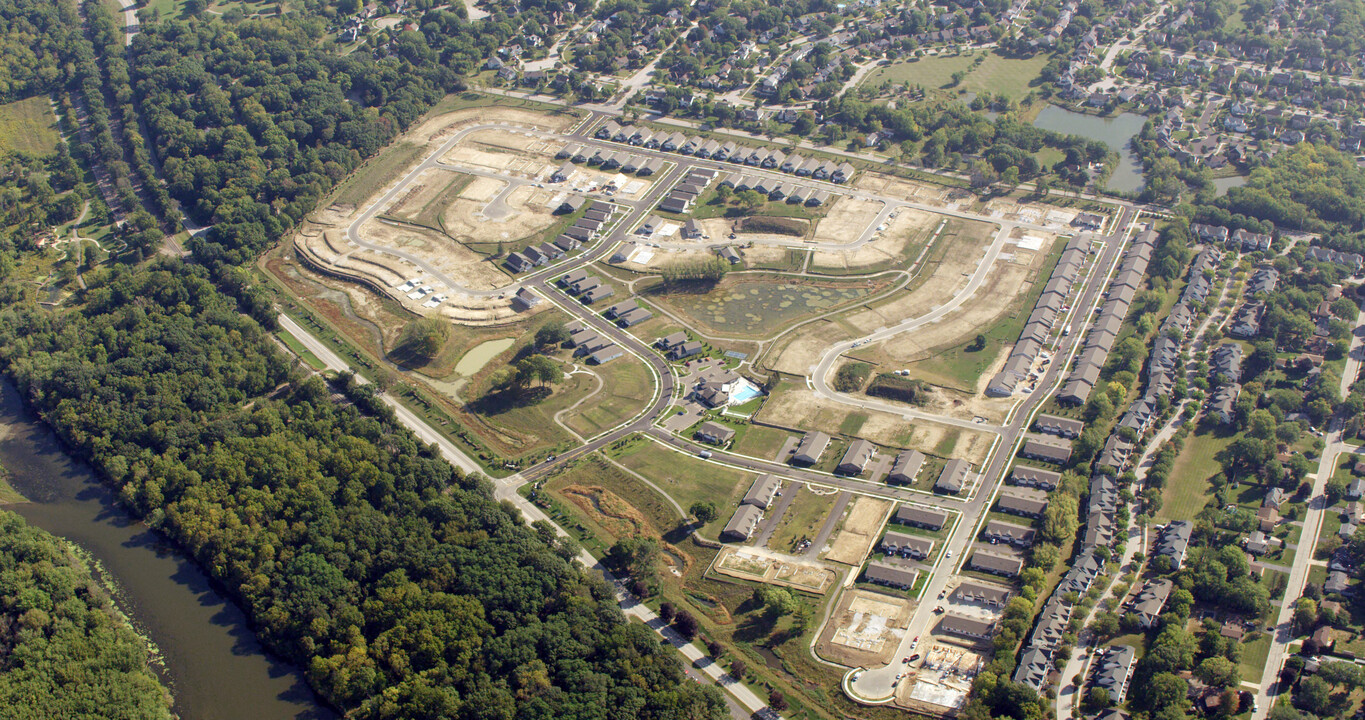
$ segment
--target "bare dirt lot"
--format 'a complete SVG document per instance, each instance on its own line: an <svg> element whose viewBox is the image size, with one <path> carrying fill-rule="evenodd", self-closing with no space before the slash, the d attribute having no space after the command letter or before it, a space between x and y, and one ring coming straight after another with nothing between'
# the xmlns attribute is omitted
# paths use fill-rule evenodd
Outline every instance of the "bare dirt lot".
<svg viewBox="0 0 1365 720"><path fill-rule="evenodd" d="M819 396L802 384L793 383L782 387L772 393L756 417L761 422L804 430L816 429L836 435L851 413L859 413L867 417L856 432L858 436L885 447L911 449L942 457L960 457L977 464L981 463L989 450L992 438L989 434L922 420L908 420L903 416L839 403Z"/></svg>
<svg viewBox="0 0 1365 720"><path fill-rule="evenodd" d="M810 562L758 548L725 546L717 556L712 567L719 573L743 579L783 586L818 594L824 594L838 579L835 572L822 564Z"/></svg>
<svg viewBox="0 0 1365 720"><path fill-rule="evenodd" d="M842 528L836 535L832 543L832 547L823 558L827 560L853 566L861 565L877 538L881 528L893 506L892 502L866 497L859 497L852 505L847 514Z"/></svg>
<svg viewBox="0 0 1365 720"><path fill-rule="evenodd" d="M817 224L811 240L815 242L845 244L855 242L875 219L885 206L883 202L843 196L830 205L828 212Z"/></svg>
<svg viewBox="0 0 1365 720"><path fill-rule="evenodd" d="M853 588L844 594L817 642L816 651L825 659L850 667L877 667L891 662L910 618L914 604L905 598Z"/></svg>
<svg viewBox="0 0 1365 720"><path fill-rule="evenodd" d="M396 224L377 219L368 221L359 228L359 234L369 242L380 246L397 248L426 258L429 263L453 279L472 289L484 290L502 287L510 283L510 277L486 258L470 250L462 244L440 233L416 226Z"/></svg>
<svg viewBox="0 0 1365 720"><path fill-rule="evenodd" d="M880 269L882 265L903 267L913 261L915 257L907 257L907 248L921 243L943 220L943 216L910 208L900 208L885 222L883 230L877 232L869 242L861 246L843 251L817 251L812 255L811 268L843 271L863 268ZM866 228L865 222L861 228L845 230L849 242L858 239ZM874 218L867 218L869 224ZM819 227L823 227L828 218Z"/></svg>

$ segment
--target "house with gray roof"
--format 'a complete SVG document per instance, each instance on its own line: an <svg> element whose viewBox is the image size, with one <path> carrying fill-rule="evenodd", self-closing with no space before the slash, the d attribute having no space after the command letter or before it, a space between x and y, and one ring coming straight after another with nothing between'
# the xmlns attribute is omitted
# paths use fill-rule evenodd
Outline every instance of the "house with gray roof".
<svg viewBox="0 0 1365 720"><path fill-rule="evenodd" d="M969 559L967 566L972 569L1007 577L1015 577L1023 570L1024 558L1020 555L999 550L991 549L987 545L977 548Z"/></svg>
<svg viewBox="0 0 1365 720"><path fill-rule="evenodd" d="M897 554L906 557L923 560L932 554L935 542L929 538L889 530L883 537L880 544L881 551L889 555Z"/></svg>
<svg viewBox="0 0 1365 720"><path fill-rule="evenodd" d="M898 523L937 531L942 529L948 521L948 513L944 510L920 507L920 506L902 504L897 509L894 520Z"/></svg>
<svg viewBox="0 0 1365 720"><path fill-rule="evenodd" d="M861 473L875 454L875 445L863 439L858 439L851 442L836 468L836 472L847 475L856 475Z"/></svg>
<svg viewBox="0 0 1365 720"><path fill-rule="evenodd" d="M756 478L741 502L763 509L767 509L777 495L780 488L780 481L778 477L771 474L764 474Z"/></svg>
<svg viewBox="0 0 1365 720"><path fill-rule="evenodd" d="M883 561L871 561L864 572L865 579L871 582L904 589L912 588L919 574L918 569L908 566L890 563Z"/></svg>
<svg viewBox="0 0 1365 720"><path fill-rule="evenodd" d="M990 542L1007 544L1023 548L1032 546L1037 532L1032 527L991 519L987 523L982 533L982 538Z"/></svg>
<svg viewBox="0 0 1365 720"><path fill-rule="evenodd" d="M926 458L924 454L916 450L905 450L898 454L886 479L888 483L908 485L914 481Z"/></svg>
<svg viewBox="0 0 1365 720"><path fill-rule="evenodd" d="M753 534L762 518L762 511L757 507L747 504L741 504L723 530L720 535L722 540L730 542L746 542Z"/></svg>
<svg viewBox="0 0 1365 720"><path fill-rule="evenodd" d="M934 489L939 492L956 495L961 492L971 467L964 459L951 459L945 465L934 485Z"/></svg>
<svg viewBox="0 0 1365 720"><path fill-rule="evenodd" d="M797 448L792 458L792 462L807 465L815 465L820 459L831 440L830 436L820 431L811 431L804 436Z"/></svg>

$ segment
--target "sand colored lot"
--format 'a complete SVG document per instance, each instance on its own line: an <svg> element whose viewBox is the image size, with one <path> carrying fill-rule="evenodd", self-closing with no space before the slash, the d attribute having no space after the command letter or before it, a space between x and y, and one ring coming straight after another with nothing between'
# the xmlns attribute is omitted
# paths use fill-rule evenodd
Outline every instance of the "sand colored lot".
<svg viewBox="0 0 1365 720"><path fill-rule="evenodd" d="M714 569L721 574L743 579L783 586L818 594L826 592L838 579L836 573L826 566L758 548L733 546L727 545L718 553L713 565Z"/></svg>
<svg viewBox="0 0 1365 720"><path fill-rule="evenodd" d="M983 224L972 224L967 231L949 236L947 228L935 241L936 246L930 252L931 257L939 258L938 263L927 263L921 272L928 272L929 276L913 290L899 294L860 313L851 313L844 317L848 324L865 333L923 315L944 304L964 288L978 267L986 248L990 245L994 235L990 227ZM1008 303L1000 298L992 298L983 288L978 290L964 305ZM894 344L905 339L908 335L902 334L890 341ZM931 330L933 326L917 330L915 334Z"/></svg>
<svg viewBox="0 0 1365 720"><path fill-rule="evenodd" d="M491 106L460 110L429 118L396 140L393 147L417 145L428 150L408 156L384 154L370 162L349 184L366 183L368 173L374 180L366 201L327 205L301 224L294 241L300 257L324 270L371 284L415 312L442 316L474 324L503 322L517 315L508 297L466 298L432 282L434 292L452 296L438 308L423 308L426 297L414 301L397 292L394 286L425 274L406 261L384 252L363 251L346 241L345 230L362 212L408 176L410 171L461 129L484 123L509 123L550 131L563 130L578 120L570 114L546 114L514 108ZM475 177L441 218L469 239L491 242L520 239L553 222L546 206L558 191L521 187L505 194L506 182ZM438 231L412 225L371 220L357 230L369 243L413 253L469 288L487 290L507 286L511 279L493 263ZM542 140L503 131L473 132L475 152L492 167L511 168L518 162L537 172L549 167L552 159L544 153L554 151ZM432 216L430 205L451 185L451 172L428 170L411 179L409 188L385 211L419 218ZM498 221L482 213L491 202L499 203ZM394 158L402 158L406 165L395 164Z"/></svg>
<svg viewBox="0 0 1365 720"><path fill-rule="evenodd" d="M503 272L493 263L445 235L427 229L409 225L403 225L375 219L364 223L358 233L369 242L376 245L401 249L413 254L420 254L426 261L451 278L472 289L486 290L507 286L510 282L510 276Z"/></svg>
<svg viewBox="0 0 1365 720"><path fill-rule="evenodd" d="M884 208L884 204L878 201L843 196L830 205L826 215L817 222L812 241L816 242L846 244L855 242L875 219Z"/></svg>
<svg viewBox="0 0 1365 720"><path fill-rule="evenodd" d="M830 346L854 336L848 327L828 320L821 320L803 325L783 337L763 359L765 365L770 369L793 375L808 375Z"/></svg>
<svg viewBox="0 0 1365 720"><path fill-rule="evenodd" d="M990 217L1012 220L1047 226L1068 226L1079 211L1035 202L1022 202L1012 198L997 198L986 203L982 213Z"/></svg>
<svg viewBox="0 0 1365 720"><path fill-rule="evenodd" d="M462 196L446 209L442 216L442 224L449 235L462 243L514 242L544 231L555 222L555 217L548 205L553 195L551 191L522 184L505 193L506 184L490 180L500 186L495 192L496 201L470 200ZM475 180L466 191L478 184L477 192L487 193L486 185Z"/></svg>
<svg viewBox="0 0 1365 720"><path fill-rule="evenodd" d="M992 440L989 434L917 419L907 420L904 416L871 409L864 409L831 400L818 395L803 384L792 384L779 389L770 396L756 417L762 423L803 430L818 430L839 435L841 426L852 412L868 416L857 432L858 436L886 448L916 449L929 454L964 458L979 465L988 453ZM916 408L932 413L933 408Z"/></svg>
<svg viewBox="0 0 1365 720"><path fill-rule="evenodd" d="M682 237L681 232L666 240L673 242L696 242L712 244L725 242L740 244L753 243L763 245L784 247L789 246L800 246L804 241L803 237L768 233L756 233L736 231L739 219L725 218L706 218L698 221L704 236L710 237L690 241ZM728 237L733 231L738 236L732 240Z"/></svg>
<svg viewBox="0 0 1365 720"><path fill-rule="evenodd" d="M954 209L961 209L969 207L975 202L976 196L967 190L944 187L876 173L863 173L854 180L854 185L860 189L888 197L939 207Z"/></svg>
<svg viewBox="0 0 1365 720"><path fill-rule="evenodd" d="M877 667L890 662L908 623L914 603L903 597L853 588L844 594L817 641L816 650L825 659L850 667Z"/></svg>
<svg viewBox="0 0 1365 720"><path fill-rule="evenodd" d="M524 109L498 106L486 106L459 110L433 117L407 132L403 138L416 142L438 144L461 129L472 125L500 123L516 124L548 131L559 131L567 128L577 121L576 117L565 114L552 115Z"/></svg>
<svg viewBox="0 0 1365 720"><path fill-rule="evenodd" d="M943 222L943 216L910 208L901 208L885 224L886 229L876 233L867 244L841 252L829 251L815 251L810 264L814 268L827 268L839 270L858 269L901 259L908 265L915 257L903 257L908 245L921 242ZM851 239L856 240L863 231L863 229L849 231Z"/></svg>
<svg viewBox="0 0 1365 720"><path fill-rule="evenodd" d="M825 554L824 559L852 566L860 566L877 538L879 532L894 504L889 501L860 496L849 509L841 529L834 538L829 551Z"/></svg>

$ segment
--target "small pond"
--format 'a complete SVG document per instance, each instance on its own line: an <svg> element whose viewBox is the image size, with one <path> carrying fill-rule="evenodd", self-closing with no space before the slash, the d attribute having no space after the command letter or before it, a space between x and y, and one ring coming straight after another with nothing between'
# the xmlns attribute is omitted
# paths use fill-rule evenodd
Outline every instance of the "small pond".
<svg viewBox="0 0 1365 720"><path fill-rule="evenodd" d="M1127 112L1111 117L1101 117L1077 112L1054 105L1049 105L1039 115L1034 123L1036 127L1056 132L1078 135L1090 139L1105 142L1119 154L1119 163L1112 173L1106 186L1110 189L1126 192L1138 192L1143 186L1142 166L1129 147L1129 141L1140 132L1146 121L1143 116Z"/></svg>
<svg viewBox="0 0 1365 720"><path fill-rule="evenodd" d="M468 351L458 362L454 369L455 373L466 378L471 377L477 373L494 358L511 347L515 342L515 338L502 338L484 342Z"/></svg>

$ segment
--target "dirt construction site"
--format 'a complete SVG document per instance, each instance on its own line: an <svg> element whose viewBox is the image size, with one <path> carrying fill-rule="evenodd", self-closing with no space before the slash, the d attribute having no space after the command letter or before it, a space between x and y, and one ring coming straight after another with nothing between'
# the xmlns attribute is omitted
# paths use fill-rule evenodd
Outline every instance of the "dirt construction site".
<svg viewBox="0 0 1365 720"><path fill-rule="evenodd" d="M983 463L994 438L989 434L925 420L907 422L904 416L871 409L861 409L820 396L803 384L772 393L756 417L757 421L800 430L819 430L836 435L852 413L866 416L856 435L883 447L913 449L933 455L959 457L975 464Z"/></svg>
<svg viewBox="0 0 1365 720"><path fill-rule="evenodd" d="M824 556L825 560L852 566L860 566L878 537L882 528L894 507L892 502L860 495L848 510L841 529L834 537L829 549Z"/></svg>
<svg viewBox="0 0 1365 720"><path fill-rule="evenodd" d="M820 563L807 561L796 557L760 548L726 545L717 555L712 566L716 572L732 577L797 589L816 594L824 594L838 579L836 572Z"/></svg>
<svg viewBox="0 0 1365 720"><path fill-rule="evenodd" d="M965 704L973 680L985 663L985 658L973 650L953 644L939 643L933 644L933 638L925 638L928 647L918 665L908 670L906 677L896 687L896 704L909 709L939 715L961 708Z"/></svg>
<svg viewBox="0 0 1365 720"><path fill-rule="evenodd" d="M509 294L472 298L428 277L412 263L383 249L391 247L417 257L467 289L487 291L510 285L511 278L492 257L501 244L504 250L549 228L555 221L553 211L564 195L563 189L533 188L533 180L552 172L554 145L510 130L473 131L445 155L465 167L509 174L508 180L476 176L446 168L430 168L409 180L406 189L356 230L359 236L379 250L367 249L349 240L346 233L352 223L460 130L480 124L501 123L545 131L565 130L576 119L569 114L555 115L495 106L455 111L431 118L412 130L350 180L347 199L365 198L357 202L336 202L310 216L297 231L294 244L302 260L324 272L363 282L385 293L413 311L475 325L504 322L516 314Z"/></svg>
<svg viewBox="0 0 1365 720"><path fill-rule="evenodd" d="M844 593L817 641L816 650L822 658L850 667L877 667L891 662L912 614L914 603L903 597L858 589L851 589Z"/></svg>

